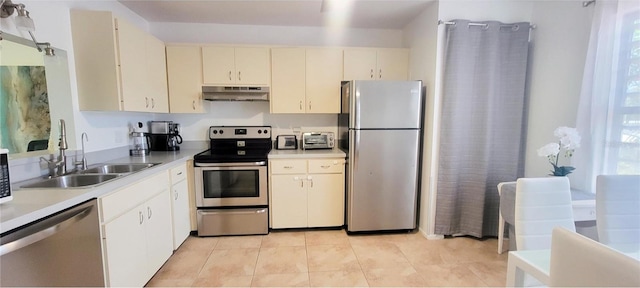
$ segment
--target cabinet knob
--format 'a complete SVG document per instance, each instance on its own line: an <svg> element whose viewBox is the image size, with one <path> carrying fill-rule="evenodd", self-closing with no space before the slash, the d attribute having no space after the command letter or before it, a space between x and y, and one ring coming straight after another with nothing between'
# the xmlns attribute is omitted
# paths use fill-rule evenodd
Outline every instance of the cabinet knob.
<svg viewBox="0 0 640 288"><path fill-rule="evenodd" d="M175 200L179 199L178 198L178 192L176 191L174 191L175 196Z"/></svg>
<svg viewBox="0 0 640 288"><path fill-rule="evenodd" d="M139 224L142 225L144 221L144 217L142 211L139 211L139 220L140 218Z"/></svg>
<svg viewBox="0 0 640 288"><path fill-rule="evenodd" d="M148 211L148 219L151 219L152 215L152 211L150 207L149 206L147 207Z"/></svg>
<svg viewBox="0 0 640 288"><path fill-rule="evenodd" d="M370 69L370 78L373 79L374 77L374 70L372 69Z"/></svg>

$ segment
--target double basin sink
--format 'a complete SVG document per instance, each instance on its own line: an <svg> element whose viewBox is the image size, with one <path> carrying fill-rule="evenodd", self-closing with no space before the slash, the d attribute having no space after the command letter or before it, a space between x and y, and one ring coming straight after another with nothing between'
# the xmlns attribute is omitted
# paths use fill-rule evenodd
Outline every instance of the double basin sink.
<svg viewBox="0 0 640 288"><path fill-rule="evenodd" d="M53 178L47 179L21 186L21 188L81 188L98 185L110 180L146 169L158 164L160 163L133 163L129 164L102 164L83 170L76 171L70 174L65 175Z"/></svg>

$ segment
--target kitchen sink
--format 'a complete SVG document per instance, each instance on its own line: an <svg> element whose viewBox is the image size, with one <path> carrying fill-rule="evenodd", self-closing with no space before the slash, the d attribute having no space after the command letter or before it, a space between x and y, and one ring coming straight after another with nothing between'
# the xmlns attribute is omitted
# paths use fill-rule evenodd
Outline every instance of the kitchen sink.
<svg viewBox="0 0 640 288"><path fill-rule="evenodd" d="M22 186L20 188L65 188L84 187L96 185L116 178L121 175L115 174L72 174L44 180L34 183Z"/></svg>
<svg viewBox="0 0 640 288"><path fill-rule="evenodd" d="M156 165L160 163L128 163L126 164L100 164L84 170L76 171L66 175L34 182L20 186L22 188L81 188L91 186L95 186L122 176L140 171Z"/></svg>
<svg viewBox="0 0 640 288"><path fill-rule="evenodd" d="M76 172L78 174L123 174L137 172L144 169L157 165L157 163L133 163L131 164L104 164Z"/></svg>

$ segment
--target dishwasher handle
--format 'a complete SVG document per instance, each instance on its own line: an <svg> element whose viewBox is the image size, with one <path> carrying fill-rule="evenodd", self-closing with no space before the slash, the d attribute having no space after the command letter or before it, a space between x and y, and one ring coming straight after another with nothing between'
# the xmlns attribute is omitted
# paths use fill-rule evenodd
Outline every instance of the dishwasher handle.
<svg viewBox="0 0 640 288"><path fill-rule="evenodd" d="M31 233L30 227L23 228L22 233L30 233L28 236L20 237L18 239L2 245L0 247L0 256L7 254L42 240L54 235L60 231L80 221L89 215L94 206L90 206L78 211L69 211L56 216L58 218L62 217L64 219L60 219L49 225L47 227Z"/></svg>

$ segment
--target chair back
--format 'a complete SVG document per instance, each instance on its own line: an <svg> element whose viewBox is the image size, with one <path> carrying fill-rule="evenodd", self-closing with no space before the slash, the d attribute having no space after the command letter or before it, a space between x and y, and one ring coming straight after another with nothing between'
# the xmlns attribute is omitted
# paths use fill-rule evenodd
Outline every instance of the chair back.
<svg viewBox="0 0 640 288"><path fill-rule="evenodd" d="M516 192L515 215L514 219L515 225L516 246L517 250L525 250L550 249L551 245L552 230L556 227L562 227L575 232L575 226L569 181L567 177L546 177L542 178L521 178L516 181Z"/></svg>
<svg viewBox="0 0 640 288"><path fill-rule="evenodd" d="M616 287L627 286L640 287L640 261L577 233L561 228L553 229L551 251L550 274L550 287L590 287L594 286L601 287Z"/></svg>
<svg viewBox="0 0 640 288"><path fill-rule="evenodd" d="M596 222L599 242L606 244L623 243L640 243L640 175L599 175L596 180Z"/></svg>

